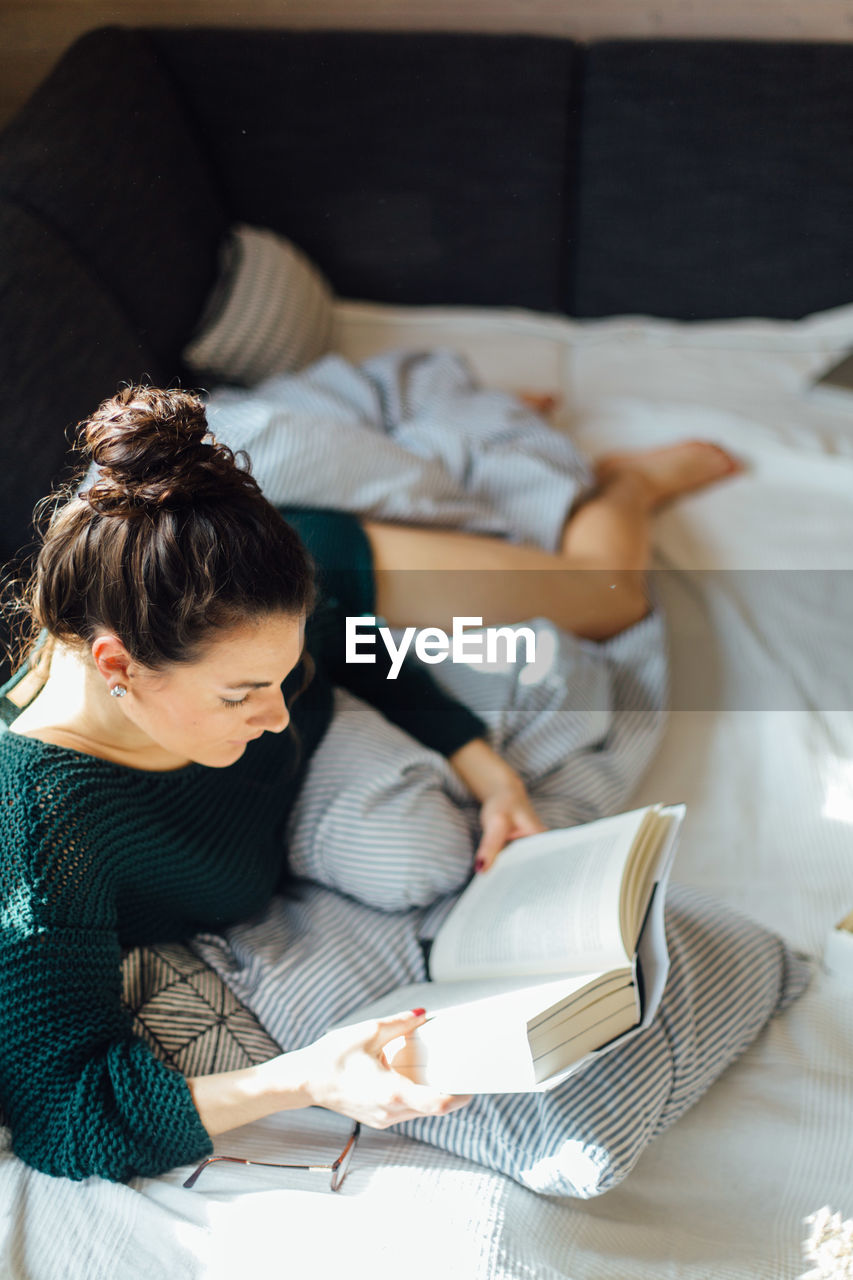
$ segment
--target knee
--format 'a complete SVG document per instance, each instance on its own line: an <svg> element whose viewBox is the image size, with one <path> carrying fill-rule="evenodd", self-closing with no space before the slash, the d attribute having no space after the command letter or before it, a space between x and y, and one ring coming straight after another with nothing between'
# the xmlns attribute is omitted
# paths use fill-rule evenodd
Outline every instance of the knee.
<svg viewBox="0 0 853 1280"><path fill-rule="evenodd" d="M652 608L643 574L632 570L620 570L606 574L607 582L603 583L602 604L599 617L587 627L583 634L584 638L600 641L608 640L632 627L641 621L651 612Z"/></svg>

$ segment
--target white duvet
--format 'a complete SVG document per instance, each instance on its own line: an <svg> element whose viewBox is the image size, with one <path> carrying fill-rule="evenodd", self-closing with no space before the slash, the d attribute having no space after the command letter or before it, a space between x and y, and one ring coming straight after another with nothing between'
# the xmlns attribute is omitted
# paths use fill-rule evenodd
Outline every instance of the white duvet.
<svg viewBox="0 0 853 1280"><path fill-rule="evenodd" d="M683 501L659 518L656 528L657 583L671 623L674 709L664 745L634 800L686 801L689 808L675 874L746 910L817 955L832 924L853 907L853 677L846 661L853 623L853 406L807 392L810 377L853 344L853 306L792 323L751 320L684 325L635 317L580 324L514 312L407 311L340 303L335 345L353 361L389 346L454 346L467 353L486 382L505 388L556 391L562 399L559 423L591 454L694 436L711 437L737 452L748 468L743 476ZM240 1275L428 1280L635 1280L780 1280L801 1275L805 1216L825 1205L853 1217L853 984L821 972L807 995L772 1026L688 1115L649 1148L626 1184L597 1201L573 1204L543 1200L506 1179L396 1135L366 1131L344 1191L333 1197L321 1177L288 1186L276 1171L221 1167L210 1188L182 1191L183 1171L125 1186L55 1180L29 1170L8 1153L0 1155L0 1276L30 1280L192 1280ZM262 1159L333 1158L341 1118L313 1111L273 1117L226 1136L221 1149Z"/></svg>

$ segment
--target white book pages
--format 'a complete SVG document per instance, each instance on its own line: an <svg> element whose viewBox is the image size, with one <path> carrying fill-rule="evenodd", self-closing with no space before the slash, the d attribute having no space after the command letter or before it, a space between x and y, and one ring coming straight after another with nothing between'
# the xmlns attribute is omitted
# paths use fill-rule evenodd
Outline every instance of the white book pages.
<svg viewBox="0 0 853 1280"><path fill-rule="evenodd" d="M472 881L437 934L430 957L430 974L437 981L487 977L547 974L557 972L591 972L624 966L628 959L621 938L619 911L620 889L625 862L646 812L645 808L567 830L552 831L517 840L502 851L492 869Z"/></svg>

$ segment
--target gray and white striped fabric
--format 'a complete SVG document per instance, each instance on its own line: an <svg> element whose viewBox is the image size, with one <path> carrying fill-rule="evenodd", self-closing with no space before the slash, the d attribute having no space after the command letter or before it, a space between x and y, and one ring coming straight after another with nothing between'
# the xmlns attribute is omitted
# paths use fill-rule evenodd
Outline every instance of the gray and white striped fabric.
<svg viewBox="0 0 853 1280"><path fill-rule="evenodd" d="M445 760L416 743L355 697L337 690L334 719L311 764L288 829L292 864L303 880L298 900L276 900L262 918L229 931L227 938L200 936L192 945L257 1016L277 1042L289 1050L310 1043L357 1006L426 975L421 941L432 936L471 872L477 814ZM606 1191L628 1173L649 1141L699 1098L719 1073L751 1042L775 1010L802 990L809 974L777 937L733 912L685 890L672 888L666 909L672 971L658 1016L649 1029L546 1095L482 1096L452 1116L408 1122L400 1130L506 1173L534 1190L553 1195L588 1197ZM613 640L597 646L559 633L550 668L537 683L524 684L517 669L489 673L503 688L504 698L484 697L482 668L446 665L432 669L444 684L485 715L493 744L522 769L540 815L550 825L567 825L622 809L654 752L662 728L665 674L661 619L655 614ZM531 621L539 636L552 624Z"/></svg>
<svg viewBox="0 0 853 1280"><path fill-rule="evenodd" d="M653 1026L623 1047L603 1056L548 1094L481 1096L452 1116L406 1122L400 1131L503 1172L539 1193L588 1198L610 1189L629 1173L648 1143L698 1100L721 1072L748 1047L770 1017L804 989L809 972L772 933L695 892L673 886L667 906L667 932L673 968ZM310 1043L362 1001L426 977L419 937L420 912L381 913L324 887L306 883L299 901L277 899L261 920L233 931L227 940L210 938L195 944L285 1048L294 1049Z"/></svg>
<svg viewBox="0 0 853 1280"><path fill-rule="evenodd" d="M659 613L602 644L578 639L543 618L521 623L535 633L538 659L533 668L497 660L490 664L446 663L430 668L434 679L484 720L490 745L522 775L546 827L568 826L621 810L655 752L665 721L666 668L663 623ZM448 905L437 901L461 888L471 873L479 810L446 758L425 748L362 701L343 690L336 690L333 720L313 757L290 817L287 839L293 873L346 893L375 908L393 911L421 905L441 914Z"/></svg>
<svg viewBox="0 0 853 1280"><path fill-rule="evenodd" d="M233 229L225 245L220 266L220 278L211 294L197 332L183 352L184 362L200 376L250 385L274 374L299 370L320 357L328 348L333 318L331 289L322 274L293 243L269 230L240 224Z"/></svg>
<svg viewBox="0 0 853 1280"><path fill-rule="evenodd" d="M253 473L273 504L333 508L380 520L464 530L533 543L551 551L558 548L563 525L573 505L593 482L589 467L566 436L553 430L510 394L481 388L466 360L450 349L422 352L392 351L355 367L339 356L329 355L297 375L271 378L247 391L222 387L209 397L207 413L212 432L221 442L250 454Z"/></svg>

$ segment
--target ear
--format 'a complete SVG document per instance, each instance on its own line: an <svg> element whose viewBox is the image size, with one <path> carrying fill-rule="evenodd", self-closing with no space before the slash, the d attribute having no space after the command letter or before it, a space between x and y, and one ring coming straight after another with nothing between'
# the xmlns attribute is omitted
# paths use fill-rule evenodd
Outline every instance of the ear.
<svg viewBox="0 0 853 1280"><path fill-rule="evenodd" d="M135 665L121 641L112 633L105 633L94 640L91 646L92 657L97 670L109 686L120 684L127 686L131 677L131 668Z"/></svg>

